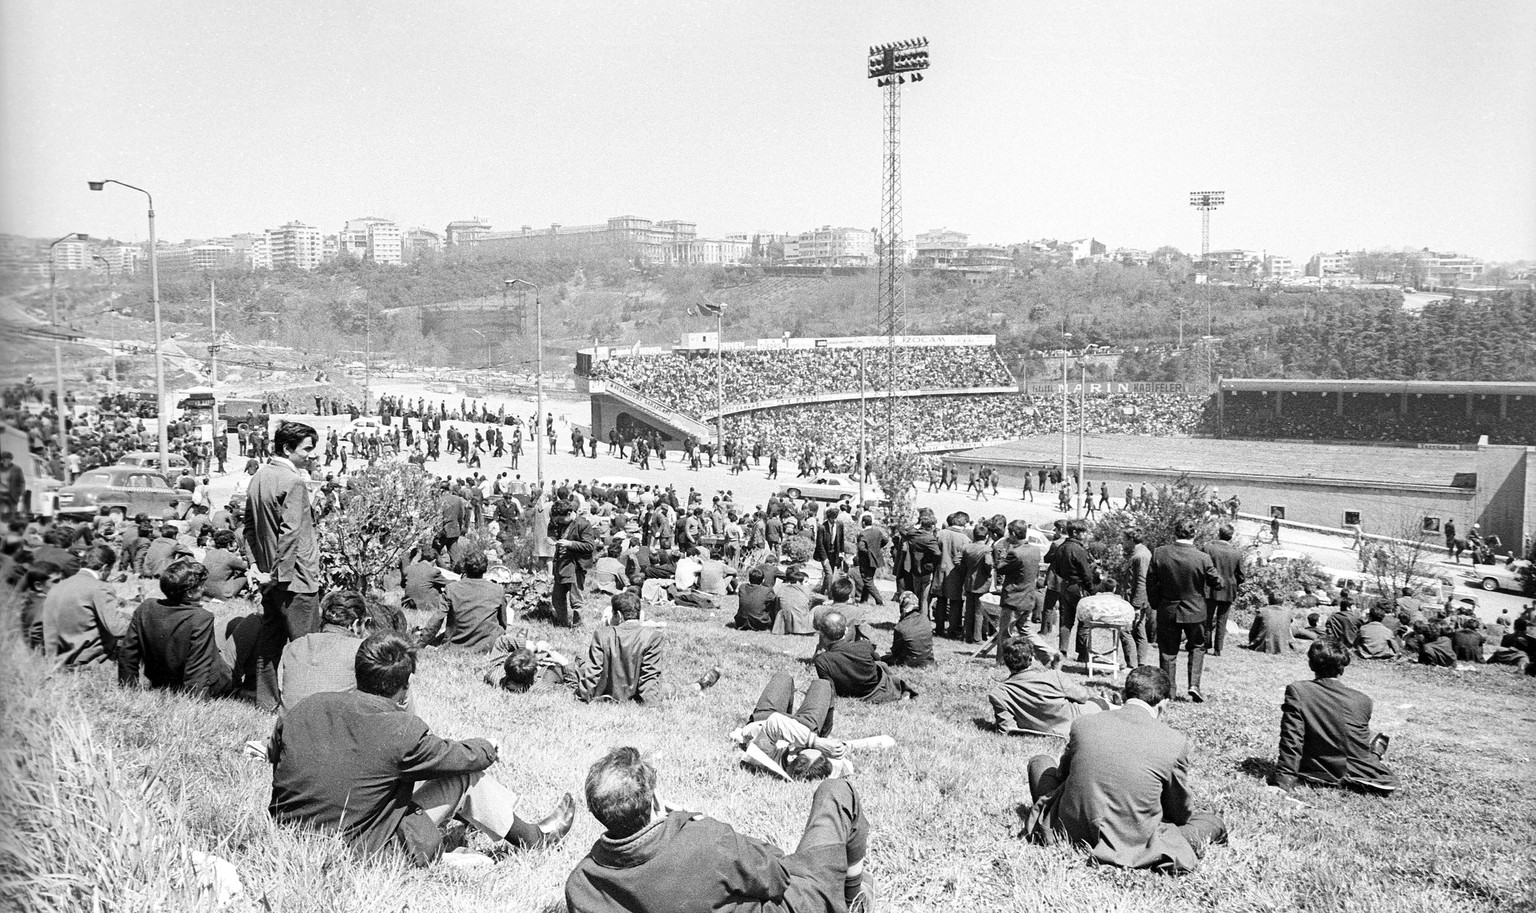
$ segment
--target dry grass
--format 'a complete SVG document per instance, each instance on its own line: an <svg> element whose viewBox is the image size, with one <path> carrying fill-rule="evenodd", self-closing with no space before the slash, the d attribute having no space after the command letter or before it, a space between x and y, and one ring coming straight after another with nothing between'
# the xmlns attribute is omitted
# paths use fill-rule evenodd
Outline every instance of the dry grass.
<svg viewBox="0 0 1536 913"><path fill-rule="evenodd" d="M1536 681L1491 668L1460 673L1385 665L1352 666L1347 679L1376 698L1378 724L1394 734L1392 762L1403 777L1401 794L1386 801L1332 791L1303 792L1309 807L1296 813L1263 787L1261 775L1274 751L1282 685L1305 674L1300 656L1263 657L1238 650L1207 664L1207 705L1176 704L1167 720L1195 740L1193 786L1197 803L1223 812L1232 830L1231 846L1213 849L1199 872L1182 879L1093 867L1067 849L1040 849L1019 841L1018 806L1029 799L1023 773L1029 756L1058 749L1050 740L1000 737L980 728L995 670L942 647L941 665L912 675L925 694L913 705L838 705L837 731L851 735L891 733L900 747L864 760L857 778L875 827L871 858L884 910L1192 910L1535 911L1531 848L1536 837L1536 764L1532 763ZM240 756L241 742L267 734L271 719L235 703L198 704L162 695L118 690L108 674L45 675L38 662L7 643L5 733L5 815L24 826L4 836L5 887L20 909L92 909L80 899L101 896L103 911L147 908L154 897L168 910L197 909L185 862L190 848L219 854L237 864L247 889L246 909L279 911L560 910L563 880L599 831L583 812L569 841L550 851L513 855L488 872L473 874L356 864L334 840L276 829L264 813L271 778L265 766ZM577 794L586 766L613 744L635 744L656 758L666 798L792 848L811 788L777 782L738 770L724 735L741 721L769 673L786 669L805 681L810 639L734 632L706 613L690 612L669 619L667 676L682 684L719 660L727 675L714 690L653 708L582 705L557 692L513 697L483 685L470 658L429 653L414 685L420 714L443 736L495 736L505 747L494 774L521 793L524 812L539 814L567 789ZM580 647L575 635L537 629L568 652Z"/></svg>

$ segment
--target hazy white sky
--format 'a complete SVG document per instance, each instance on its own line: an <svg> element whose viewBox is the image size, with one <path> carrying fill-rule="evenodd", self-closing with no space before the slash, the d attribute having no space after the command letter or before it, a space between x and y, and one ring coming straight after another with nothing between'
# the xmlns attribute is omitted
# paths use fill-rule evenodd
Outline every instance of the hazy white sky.
<svg viewBox="0 0 1536 913"><path fill-rule="evenodd" d="M904 95L905 234L943 226L989 241L1096 236L1112 246L1199 248L1199 215L1188 207L1189 190L1225 189L1228 203L1213 216L1212 247L1239 246L1304 258L1321 249L1417 245L1499 259L1536 257L1536 4L1528 0L1319 0L1196 2L635 2L122 2L3 0L0 20L0 231L42 236L77 231L132 240L146 237L142 196L117 188L90 194L85 180L111 176L155 193L162 239L257 231L297 219L334 233L345 219L378 214L441 232L447 221L480 215L499 229L596 222L618 214L695 220L704 236L879 222L882 94L863 74L868 45L926 34L932 42L929 78Z"/></svg>

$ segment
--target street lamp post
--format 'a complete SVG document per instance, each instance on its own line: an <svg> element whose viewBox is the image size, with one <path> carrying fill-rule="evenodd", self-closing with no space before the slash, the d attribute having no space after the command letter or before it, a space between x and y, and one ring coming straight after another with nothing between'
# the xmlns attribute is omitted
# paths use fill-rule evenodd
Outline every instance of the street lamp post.
<svg viewBox="0 0 1536 913"><path fill-rule="evenodd" d="M532 443L535 434L541 434L538 423L544 419L543 355L541 287L525 279L517 278L504 281L504 288L522 286L534 289L536 309L536 410L535 427L531 429L529 437ZM544 447L541 440L535 446L537 483L539 491L543 492L544 484L543 455Z"/></svg>
<svg viewBox="0 0 1536 913"><path fill-rule="evenodd" d="M157 431L159 464L162 471L169 471L163 348L162 343L162 325L158 281L157 247L155 225L155 212L152 195L142 188L113 179L99 181L88 181L89 190L102 192L107 184L115 184L144 194L148 200L149 261L155 338L155 361L157 396Z"/></svg>
<svg viewBox="0 0 1536 913"><path fill-rule="evenodd" d="M716 383L717 401L716 424L716 453L723 451L724 440L723 429L723 356L722 352L723 316L726 306L724 302L714 303L703 298L702 314L716 316L717 322L716 351Z"/></svg>
<svg viewBox="0 0 1536 913"><path fill-rule="evenodd" d="M57 432L60 450L61 470L65 484L71 481L68 463L69 449L65 413L66 407L62 368L61 341L59 337L61 330L58 314L56 291L56 269L53 252L55 246L67 240L89 241L89 235L82 233L70 233L50 243L49 248L51 324L54 336L54 348L56 380L56 401Z"/></svg>

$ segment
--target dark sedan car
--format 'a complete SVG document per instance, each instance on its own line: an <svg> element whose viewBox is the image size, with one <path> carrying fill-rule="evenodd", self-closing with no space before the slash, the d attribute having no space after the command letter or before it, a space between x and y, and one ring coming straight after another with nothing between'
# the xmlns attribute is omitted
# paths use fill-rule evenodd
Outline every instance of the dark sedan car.
<svg viewBox="0 0 1536 913"><path fill-rule="evenodd" d="M115 465L95 469L82 473L73 484L58 490L58 513L62 515L93 515L102 507L120 507L128 518L141 511L158 518L166 508L175 505L178 516L185 512L192 499L191 493L174 488L150 466Z"/></svg>

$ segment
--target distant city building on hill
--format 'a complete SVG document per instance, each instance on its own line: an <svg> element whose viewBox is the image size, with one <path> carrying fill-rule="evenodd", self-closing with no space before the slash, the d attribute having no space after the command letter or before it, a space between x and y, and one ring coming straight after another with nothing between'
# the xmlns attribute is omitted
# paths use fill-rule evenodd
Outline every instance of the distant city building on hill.
<svg viewBox="0 0 1536 913"><path fill-rule="evenodd" d="M114 245L101 247L97 252L105 262L105 268L119 276L134 274L142 262L146 259L147 255L143 248L137 245Z"/></svg>
<svg viewBox="0 0 1536 913"><path fill-rule="evenodd" d="M1310 258L1305 269L1305 275L1322 279L1349 275L1354 255L1347 251L1338 251L1331 253L1318 252Z"/></svg>
<svg viewBox="0 0 1536 913"><path fill-rule="evenodd" d="M457 220L447 224L443 238L444 245L449 247L478 240L492 231L492 224L486 221L476 217L469 220Z"/></svg>
<svg viewBox="0 0 1536 913"><path fill-rule="evenodd" d="M367 217L348 221L338 236L341 253L359 259L379 264L398 265L403 262L402 232L399 226L390 220L374 217Z"/></svg>
<svg viewBox="0 0 1536 913"><path fill-rule="evenodd" d="M266 230L265 236L270 269L283 269L313 270L323 262L323 247L322 234L318 228L293 220L278 228Z"/></svg>
<svg viewBox="0 0 1536 913"><path fill-rule="evenodd" d="M474 223L483 227L454 232L454 247L484 254L514 252L545 256L587 253L634 259L655 265L742 263L753 255L753 245L739 238L705 239L698 237L696 223L680 220L653 221L632 215L612 217L604 223L570 226L559 223L538 229L526 224L516 231L489 231L486 223Z"/></svg>
<svg viewBox="0 0 1536 913"><path fill-rule="evenodd" d="M1152 257L1150 253L1144 250L1128 248L1117 248L1108 252L1107 259L1126 265L1145 268L1151 263Z"/></svg>
<svg viewBox="0 0 1536 913"><path fill-rule="evenodd" d="M957 275L978 282L1012 272L1013 259L1005 247L994 245L970 245L967 233L945 229L934 229L916 236L911 268L915 271L928 271L945 275Z"/></svg>
<svg viewBox="0 0 1536 913"><path fill-rule="evenodd" d="M1211 250L1207 257L1207 271L1218 276L1223 275L1235 277L1258 277L1263 266L1263 254L1258 251L1239 249Z"/></svg>
<svg viewBox="0 0 1536 913"><path fill-rule="evenodd" d="M784 261L786 265L837 267L874 265L877 261L874 232L867 230L827 226L800 233L784 243Z"/></svg>
<svg viewBox="0 0 1536 913"><path fill-rule="evenodd" d="M55 244L51 249L53 270L61 271L86 270L91 264L91 242L72 239Z"/></svg>
<svg viewBox="0 0 1536 913"><path fill-rule="evenodd" d="M1263 273L1266 278L1284 281L1294 279L1300 275L1300 271L1291 258L1278 255L1266 255L1263 264Z"/></svg>
<svg viewBox="0 0 1536 913"><path fill-rule="evenodd" d="M1104 260L1108 250L1104 243L1096 239L1090 237L1067 242L1071 250L1072 263L1097 262Z"/></svg>
<svg viewBox="0 0 1536 913"><path fill-rule="evenodd" d="M1453 253L1430 252L1427 248L1408 258L1413 261L1410 268L1421 277L1421 286L1426 289L1453 288L1459 285L1475 284L1481 280L1484 270L1484 263L1474 258Z"/></svg>
<svg viewBox="0 0 1536 913"><path fill-rule="evenodd" d="M440 253L444 246L442 237L436 233L420 227L408 230L404 235L402 241L402 250L404 258L407 262L413 261L424 255Z"/></svg>

